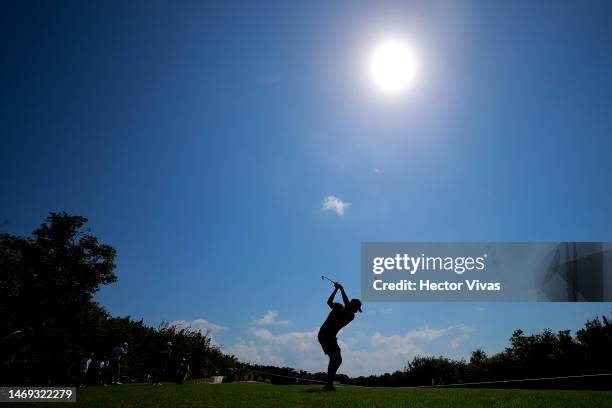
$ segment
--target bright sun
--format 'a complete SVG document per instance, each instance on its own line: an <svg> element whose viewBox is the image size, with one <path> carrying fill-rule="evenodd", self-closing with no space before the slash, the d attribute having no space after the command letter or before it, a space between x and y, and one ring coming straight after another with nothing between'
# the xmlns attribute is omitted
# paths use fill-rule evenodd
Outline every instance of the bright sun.
<svg viewBox="0 0 612 408"><path fill-rule="evenodd" d="M369 66L370 74L375 86L380 90L387 94L397 95L402 93L413 84L417 74L417 66L414 54L410 47L402 41L390 39L382 42L377 45L370 57Z"/></svg>

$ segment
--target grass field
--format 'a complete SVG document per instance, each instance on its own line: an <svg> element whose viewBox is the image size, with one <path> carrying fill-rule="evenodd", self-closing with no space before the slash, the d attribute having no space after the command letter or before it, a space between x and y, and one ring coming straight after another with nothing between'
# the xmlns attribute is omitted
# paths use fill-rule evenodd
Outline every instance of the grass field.
<svg viewBox="0 0 612 408"><path fill-rule="evenodd" d="M161 386L143 385L126 385L107 387L78 388L77 393L78 405L97 407L274 407L282 406L355 407L462 407L612 407L612 391L510 390L480 389L418 389L341 387L335 392L322 392L320 386L278 386L260 383L240 383L213 385L207 385L190 383L182 386L167 383ZM57 402L49 406L58 407ZM76 404L65 404L73 408ZM42 406L39 402L35 406Z"/></svg>

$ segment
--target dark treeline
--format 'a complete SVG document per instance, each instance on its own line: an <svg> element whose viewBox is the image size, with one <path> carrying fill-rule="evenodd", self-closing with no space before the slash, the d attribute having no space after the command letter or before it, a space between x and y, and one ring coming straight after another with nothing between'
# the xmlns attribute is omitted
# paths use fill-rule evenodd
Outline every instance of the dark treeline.
<svg viewBox="0 0 612 408"><path fill-rule="evenodd" d="M224 355L212 342L207 333L163 325L153 328L129 317L122 318L112 317L92 299L101 286L115 281L115 248L101 243L84 228L87 218L52 212L45 222L27 238L4 233L0 235L0 385L23 385L70 384L78 381L79 361L84 354L94 353L96 359L109 357L112 348L124 342L129 343L128 352L121 364L124 381L142 381L154 372L160 359L160 352L168 341L173 344L168 372L172 372L182 358L189 362L193 377L205 377L215 374L224 375L227 381L266 381L275 384L304 384L308 380L325 382L326 373L310 373L286 367L263 366L240 363L232 356ZM528 336L520 330L514 331L507 349L489 357L481 350L474 351L468 361L439 357L417 356L403 370L382 375L353 378L341 374L336 378L344 383L372 386L409 386L462 384L475 382L604 373L612 373L612 325L609 317L604 316L589 321L573 337L568 329L555 333L549 330ZM494 386L552 388L612 388L612 377L499 384Z"/></svg>
<svg viewBox="0 0 612 408"><path fill-rule="evenodd" d="M342 374L337 375L335 379L342 383L365 386L389 386L387 387L446 385L464 386L464 384L503 380L514 380L550 377L560 377L589 374L612 373L612 323L609 317L604 316L586 322L585 326L577 332L575 338L566 330L555 333L550 330L545 330L538 334L526 335L520 330L516 330L510 339L510 346L500 353L490 356L480 349L472 353L469 361L429 356L417 356L402 370L387 374L352 378ZM326 373L310 373L288 367L279 367L236 363L231 380L254 381L263 381L275 384L304 384L318 382L325 383ZM612 376L528 381L473 385L478 387L513 388L567 388L612 389Z"/></svg>
<svg viewBox="0 0 612 408"><path fill-rule="evenodd" d="M527 335L520 330L516 330L510 339L510 345L503 351L490 357L482 350L473 351L469 360L454 360L442 357L416 356L402 371L376 376L354 378L350 382L357 385L380 386L411 386L460 384L491 381L556 377L590 374L612 373L612 322L605 316L588 321L573 337L568 329L555 333L550 330L545 330L539 334ZM612 388L612 377L586 377L582 378L513 382L490 385L495 387L536 388Z"/></svg>
<svg viewBox="0 0 612 408"><path fill-rule="evenodd" d="M0 235L0 336L0 383L10 385L34 385L75 383L78 379L80 358L85 354L95 353L94 359L108 358L113 347L125 342L129 343L128 352L122 363L122 374L129 380L141 380L154 371L159 360L160 351L169 340L174 344L168 372L183 358L187 358L194 376L205 376L234 365L236 359L224 355L211 342L210 336L206 333L162 325L158 328L149 327L128 317L118 318L112 317L93 300L93 295L102 285L115 282L115 251L111 246L102 244L84 228L87 218L61 213L52 213L44 224L34 231L31 239L4 233Z"/></svg>

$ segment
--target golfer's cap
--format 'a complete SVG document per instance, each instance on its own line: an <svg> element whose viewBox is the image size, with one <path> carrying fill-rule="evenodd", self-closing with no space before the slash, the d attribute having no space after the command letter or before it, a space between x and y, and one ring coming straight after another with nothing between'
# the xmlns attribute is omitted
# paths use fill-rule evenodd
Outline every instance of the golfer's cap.
<svg viewBox="0 0 612 408"><path fill-rule="evenodd" d="M351 302L354 302L358 304L358 310L361 314L362 313L362 309L361 308L362 302L358 299L352 299Z"/></svg>
<svg viewBox="0 0 612 408"><path fill-rule="evenodd" d="M123 342L125 343L122 343L123 348L124 347L128 347L128 343L127 342Z"/></svg>

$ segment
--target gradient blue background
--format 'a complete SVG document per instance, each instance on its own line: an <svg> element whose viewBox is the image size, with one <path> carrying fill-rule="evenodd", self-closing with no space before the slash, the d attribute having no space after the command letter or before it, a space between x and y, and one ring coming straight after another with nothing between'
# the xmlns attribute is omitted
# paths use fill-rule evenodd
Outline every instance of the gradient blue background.
<svg viewBox="0 0 612 408"><path fill-rule="evenodd" d="M226 328L215 333L215 341L229 348L252 337L253 320L272 309L294 324L271 326L275 334L313 330L324 320L329 286L319 280L322 273L343 281L350 294L358 295L361 241L612 241L612 171L612 3L606 1L572 2L310 2L303 4L280 2L178 2L25 2L0 4L0 180L1 184L0 219L6 219L5 231L27 235L53 210L88 216L93 233L118 250L118 283L103 289L96 298L114 315L130 315L155 325L163 321L204 319ZM364 333L359 347L369 352L368 336L377 331L389 336L419 329L466 325L472 333L456 348L432 344L426 352L461 357L480 345L488 352L501 352L513 330L578 329L587 319L612 310L611 304L552 304L398 303L364 305L365 312L346 332ZM418 84L400 99L387 99L372 89L364 74L368 52L385 33L399 33L417 48L422 70ZM351 204L343 216L321 209L323 199L332 194ZM300 366L287 355L284 362Z"/></svg>

